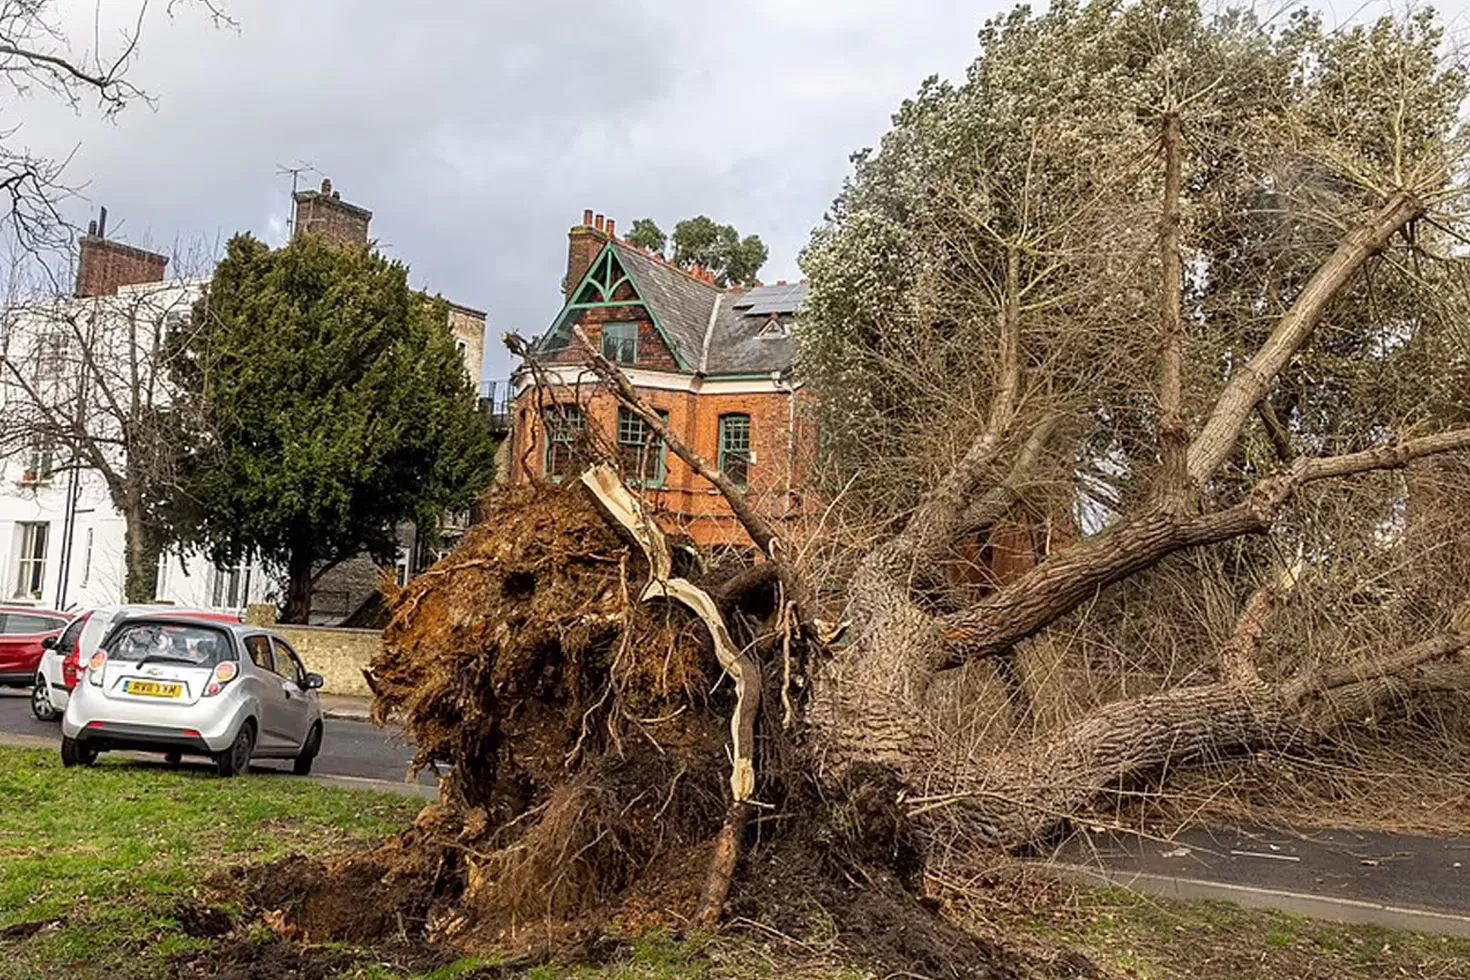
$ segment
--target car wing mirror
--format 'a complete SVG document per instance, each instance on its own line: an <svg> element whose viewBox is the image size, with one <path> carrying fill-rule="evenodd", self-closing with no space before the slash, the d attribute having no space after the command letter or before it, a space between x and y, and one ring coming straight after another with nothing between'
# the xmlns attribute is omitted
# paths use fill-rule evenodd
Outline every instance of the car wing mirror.
<svg viewBox="0 0 1470 980"><path fill-rule="evenodd" d="M310 690L318 690L324 687L325 680L322 675L314 673L310 673L306 675L305 689Z"/></svg>
<svg viewBox="0 0 1470 980"><path fill-rule="evenodd" d="M58 648L58 637L54 636L46 636L41 642L41 646L45 649L50 650L54 650Z"/></svg>

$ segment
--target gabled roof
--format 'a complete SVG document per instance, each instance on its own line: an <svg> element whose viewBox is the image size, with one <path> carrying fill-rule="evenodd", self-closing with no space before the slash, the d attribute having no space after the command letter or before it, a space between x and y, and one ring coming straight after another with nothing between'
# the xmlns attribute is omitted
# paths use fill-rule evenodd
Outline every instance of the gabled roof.
<svg viewBox="0 0 1470 980"><path fill-rule="evenodd" d="M626 274L636 295L684 371L711 376L764 375L789 369L794 357L789 331L768 329L773 318L788 323L808 294L805 283L725 290L627 244L614 240L605 245L539 345L552 350L569 341L572 314L593 304L578 302L609 251ZM595 283L591 294L611 293L610 283Z"/></svg>

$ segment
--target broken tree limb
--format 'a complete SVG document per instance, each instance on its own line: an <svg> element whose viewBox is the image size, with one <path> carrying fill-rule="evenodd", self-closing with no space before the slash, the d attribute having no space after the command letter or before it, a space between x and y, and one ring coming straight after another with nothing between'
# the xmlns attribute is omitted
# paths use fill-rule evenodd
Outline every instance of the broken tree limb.
<svg viewBox="0 0 1470 980"><path fill-rule="evenodd" d="M645 513L639 501L627 490L617 472L603 463L584 471L581 480L606 513L634 539L646 556L650 567L650 579L640 598L641 603L657 597L672 600L687 607L704 622L711 634L717 659L734 681L738 704L731 721L733 767L730 782L733 799L737 802L748 800L754 790L754 724L761 697L761 681L758 667L734 644L718 606L708 593L684 579L672 576L672 559L665 536L655 521Z"/></svg>
<svg viewBox="0 0 1470 980"><path fill-rule="evenodd" d="M1452 629L1400 650L1295 677L1284 683L1243 686L1227 682L1178 688L1106 704L1058 731L1051 731L955 774L955 789L940 807L926 802L921 811L927 820L949 819L969 839L1008 849L1026 846L1043 839L1117 787L1154 779L1180 765L1269 746L1312 743L1401 690L1443 688L1458 681L1470 681L1470 671L1450 668L1444 661L1470 646L1470 634Z"/></svg>
<svg viewBox="0 0 1470 980"><path fill-rule="evenodd" d="M1300 551L1292 566L1283 570L1275 580L1258 588L1248 600L1231 637L1222 645L1218 657L1222 679L1237 686L1250 687L1261 683L1258 665L1260 646L1268 621L1278 602L1296 586L1301 574L1304 559Z"/></svg>
<svg viewBox="0 0 1470 980"><path fill-rule="evenodd" d="M1162 146L1166 165L1160 233L1160 332L1161 340L1158 439L1163 464L1160 478L1159 495L1165 509L1182 513L1188 499L1188 476L1185 457L1188 439L1182 412L1183 342L1182 292L1183 280L1180 234L1181 216L1181 126L1178 111L1169 111L1163 118Z"/></svg>
<svg viewBox="0 0 1470 980"><path fill-rule="evenodd" d="M1031 636L1095 596L1098 591L1155 565L1169 554L1268 530L1279 509L1305 484L1373 471L1401 468L1418 459L1444 453L1470 450L1470 428L1459 428L1354 453L1328 457L1299 458L1290 467L1258 484L1248 500L1223 510L1180 519L1156 507L1059 552L1000 591L965 610L938 620L946 651L937 666L954 668L971 659L1003 655L1012 645Z"/></svg>
<svg viewBox="0 0 1470 980"><path fill-rule="evenodd" d="M1350 231L1313 275L1264 344L1232 377L1186 453L1188 476L1196 486L1203 486L1228 456L1238 440L1244 424L1273 381L1309 337L1327 307L1370 256L1383 248L1394 234L1424 213L1424 206L1412 193L1403 190L1395 194L1367 221Z"/></svg>

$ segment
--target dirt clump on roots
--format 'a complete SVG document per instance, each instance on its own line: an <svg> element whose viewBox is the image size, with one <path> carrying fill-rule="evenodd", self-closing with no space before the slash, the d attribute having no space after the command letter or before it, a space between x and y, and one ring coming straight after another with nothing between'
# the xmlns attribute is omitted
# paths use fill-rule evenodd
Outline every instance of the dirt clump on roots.
<svg viewBox="0 0 1470 980"><path fill-rule="evenodd" d="M717 663L707 626L679 605L638 601L649 574L642 552L613 529L586 488L571 480L564 486L502 489L487 502L487 516L446 559L391 597L383 651L370 666L375 721L402 724L418 749L413 767L442 771L440 802L425 808L411 827L374 850L322 859L296 858L238 872L228 889L252 915L299 943L405 943L478 955L592 957L608 943L657 931L689 931L730 800L730 721L736 694ZM835 925L838 946L887 974L920 963L935 977L1019 976L1000 947L965 934L918 897L918 855L882 782L850 788L836 807L824 796L779 712L762 712L756 741L759 808L745 835L746 854L728 904L735 921L771 920L780 934L798 936ZM765 659L765 689L780 692L785 658L769 652L772 596L721 589L731 570L702 574L692 559L675 571L719 596L737 644Z"/></svg>
<svg viewBox="0 0 1470 980"><path fill-rule="evenodd" d="M701 622L674 605L636 601L648 574L641 552L614 531L580 483L557 488L514 488L494 494L487 515L452 553L393 597L383 650L370 667L375 721L401 723L417 748L413 768L441 770L441 799L396 838L370 853L271 865L241 883L255 908L278 910L311 941L367 942L387 934L472 949L522 950L577 942L610 928L680 928L692 914L705 862L727 805L729 768L725 747L733 701Z"/></svg>

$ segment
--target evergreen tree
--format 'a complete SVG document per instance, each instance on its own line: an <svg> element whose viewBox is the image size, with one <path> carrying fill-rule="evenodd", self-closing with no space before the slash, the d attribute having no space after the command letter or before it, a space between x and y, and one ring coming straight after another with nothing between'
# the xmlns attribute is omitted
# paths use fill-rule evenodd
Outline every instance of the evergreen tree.
<svg viewBox="0 0 1470 980"><path fill-rule="evenodd" d="M226 562L253 555L279 567L289 583L284 620L303 623L309 614L312 582L326 570L363 551L384 563L397 555L396 526L409 519L431 534L446 513L466 507L492 481L495 444L477 410L475 393L447 327L447 305L409 288L406 268L363 247L343 246L308 234L275 251L247 234L234 237L194 315L205 328L194 331L178 359L182 391L198 393L205 429L185 471L184 487L189 513L179 519L187 541Z"/></svg>

